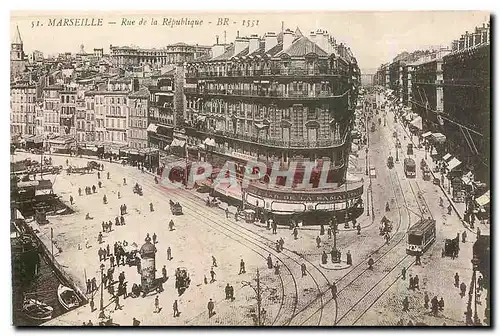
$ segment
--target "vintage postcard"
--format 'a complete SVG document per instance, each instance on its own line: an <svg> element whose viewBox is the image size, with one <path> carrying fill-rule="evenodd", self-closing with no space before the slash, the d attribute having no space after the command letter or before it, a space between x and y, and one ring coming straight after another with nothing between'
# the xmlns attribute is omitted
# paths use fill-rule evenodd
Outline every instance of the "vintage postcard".
<svg viewBox="0 0 500 336"><path fill-rule="evenodd" d="M10 157L12 294L14 326L357 326L490 326L490 157L491 33L489 12L470 11L396 12L84 12L12 12L10 22Z"/></svg>

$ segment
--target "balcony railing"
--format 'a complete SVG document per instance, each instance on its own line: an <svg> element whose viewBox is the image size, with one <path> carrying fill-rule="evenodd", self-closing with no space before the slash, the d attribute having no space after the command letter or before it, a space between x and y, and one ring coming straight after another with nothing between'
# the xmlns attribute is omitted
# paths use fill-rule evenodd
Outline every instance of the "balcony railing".
<svg viewBox="0 0 500 336"><path fill-rule="evenodd" d="M306 69L284 69L273 68L269 69L254 69L241 70L215 71L208 71L188 72L186 75L187 78L198 78L221 77L235 77L250 76L254 77L265 76L320 76L324 75L329 76L347 76L349 72L339 69L328 69L324 68Z"/></svg>
<svg viewBox="0 0 500 336"><path fill-rule="evenodd" d="M212 131L199 129L191 127L201 133L205 133L208 137L213 136L221 136L226 138L259 144L270 147L291 148L321 148L334 147L341 146L345 141L345 136L341 139L323 139L315 141L301 140L285 140L269 139L262 136L258 137L254 135L247 135L235 133L224 131Z"/></svg>
<svg viewBox="0 0 500 336"><path fill-rule="evenodd" d="M299 98L303 99L312 98L336 98L341 97L345 95L347 91L337 94L327 91L322 91L318 90L314 91L292 91L290 90L286 93L282 91L274 90L247 90L227 89L229 90L221 89L211 89L213 90L205 89L201 90L196 88L184 88L184 94L207 95L238 96L252 97L283 98Z"/></svg>

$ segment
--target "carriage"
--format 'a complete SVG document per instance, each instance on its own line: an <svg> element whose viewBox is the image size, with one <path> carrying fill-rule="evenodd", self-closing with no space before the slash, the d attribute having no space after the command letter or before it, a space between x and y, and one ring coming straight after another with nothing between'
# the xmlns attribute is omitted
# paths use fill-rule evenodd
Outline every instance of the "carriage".
<svg viewBox="0 0 500 336"><path fill-rule="evenodd" d="M186 268L182 267L180 267L176 269L175 274L176 279L175 282L175 287L177 290L179 295L183 295L181 294L189 287L191 280L188 273Z"/></svg>
<svg viewBox="0 0 500 336"><path fill-rule="evenodd" d="M138 194L140 196L144 195L143 194L142 188L137 182L133 188L133 192L134 194Z"/></svg>
<svg viewBox="0 0 500 336"><path fill-rule="evenodd" d="M384 235L387 233L391 232L393 228L393 226L390 220L385 216L384 216L381 221L381 224L379 228L380 231L380 235Z"/></svg>
<svg viewBox="0 0 500 336"><path fill-rule="evenodd" d="M183 210L182 207L179 202L175 202L171 200L169 201L170 205L170 208L173 216L174 215L181 215L183 214Z"/></svg>
<svg viewBox="0 0 500 336"><path fill-rule="evenodd" d="M459 236L457 233L457 236L453 239L446 239L445 242L444 252L444 256L453 257L451 258L458 256L459 246Z"/></svg>
<svg viewBox="0 0 500 336"><path fill-rule="evenodd" d="M392 156L389 156L387 160L387 165L389 169L392 169L394 166L394 160Z"/></svg>

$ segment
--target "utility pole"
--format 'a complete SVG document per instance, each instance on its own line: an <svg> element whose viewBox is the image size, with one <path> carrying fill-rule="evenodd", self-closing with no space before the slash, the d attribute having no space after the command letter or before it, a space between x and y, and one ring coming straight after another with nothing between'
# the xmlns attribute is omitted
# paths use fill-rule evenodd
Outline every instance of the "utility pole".
<svg viewBox="0 0 500 336"><path fill-rule="evenodd" d="M53 249L54 245L53 240L53 228L51 228L51 252L52 260L54 260L54 254Z"/></svg>
<svg viewBox="0 0 500 336"><path fill-rule="evenodd" d="M261 302L260 283L260 278L259 271L257 268L257 302L258 314L257 313L258 320L258 326L261 326Z"/></svg>

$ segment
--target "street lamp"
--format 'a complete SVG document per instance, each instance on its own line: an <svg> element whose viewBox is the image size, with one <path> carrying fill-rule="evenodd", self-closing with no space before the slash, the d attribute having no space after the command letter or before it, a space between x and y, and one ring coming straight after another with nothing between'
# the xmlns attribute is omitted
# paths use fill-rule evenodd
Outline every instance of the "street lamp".
<svg viewBox="0 0 500 336"><path fill-rule="evenodd" d="M365 172L368 177L368 150L369 152L368 148L368 146L365 150L366 154L365 158L366 170Z"/></svg>
<svg viewBox="0 0 500 336"><path fill-rule="evenodd" d="M100 305L100 309L99 318L105 318L104 312L104 308L103 291L103 282L104 278L103 273L105 266L105 265L101 263L100 267L101 275L101 282Z"/></svg>
<svg viewBox="0 0 500 336"><path fill-rule="evenodd" d="M243 286L241 287L249 287L253 289L257 296L257 311L258 309L257 316L257 325L260 326L262 325L261 312L261 299L260 278L259 271L257 268L257 288L254 287L251 283L246 281L242 281Z"/></svg>

